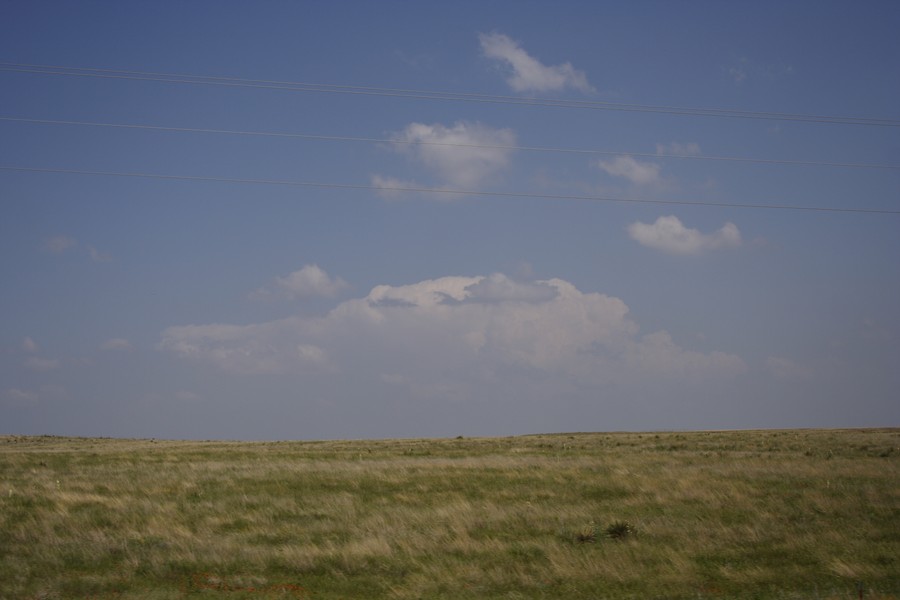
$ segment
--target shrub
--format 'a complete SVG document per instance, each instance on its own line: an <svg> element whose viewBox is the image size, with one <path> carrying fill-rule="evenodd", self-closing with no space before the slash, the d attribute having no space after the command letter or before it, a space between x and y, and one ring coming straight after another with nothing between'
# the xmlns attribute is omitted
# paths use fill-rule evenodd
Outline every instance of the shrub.
<svg viewBox="0 0 900 600"><path fill-rule="evenodd" d="M636 529L634 525L627 521L615 521L608 526L605 530L606 535L611 538L619 540L636 534Z"/></svg>

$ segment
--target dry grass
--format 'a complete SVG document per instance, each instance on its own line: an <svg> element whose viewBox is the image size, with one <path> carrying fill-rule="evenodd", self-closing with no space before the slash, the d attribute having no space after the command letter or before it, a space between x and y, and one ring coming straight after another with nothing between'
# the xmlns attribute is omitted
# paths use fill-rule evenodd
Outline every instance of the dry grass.
<svg viewBox="0 0 900 600"><path fill-rule="evenodd" d="M861 584L866 598L900 597L900 430L549 435L491 439L252 443L0 437L0 598L564 598L856 598Z"/></svg>

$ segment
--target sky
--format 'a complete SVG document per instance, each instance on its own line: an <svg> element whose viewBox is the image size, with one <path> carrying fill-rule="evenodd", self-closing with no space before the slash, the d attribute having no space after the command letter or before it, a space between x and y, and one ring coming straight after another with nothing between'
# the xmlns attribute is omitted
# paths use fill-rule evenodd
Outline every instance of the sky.
<svg viewBox="0 0 900 600"><path fill-rule="evenodd" d="M497 436L548 432L900 426L900 5L895 2L326 2L28 2L0 3L0 434L261 440Z"/></svg>

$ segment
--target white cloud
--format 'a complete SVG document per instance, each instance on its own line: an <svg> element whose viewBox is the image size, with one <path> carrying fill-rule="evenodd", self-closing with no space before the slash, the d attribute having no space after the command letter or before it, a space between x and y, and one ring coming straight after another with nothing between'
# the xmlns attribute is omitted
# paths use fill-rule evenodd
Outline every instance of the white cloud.
<svg viewBox="0 0 900 600"><path fill-rule="evenodd" d="M284 277L275 277L275 288L291 298L322 297L333 297L349 286L341 277L331 277L317 265L306 265L300 269L291 273Z"/></svg>
<svg viewBox="0 0 900 600"><path fill-rule="evenodd" d="M704 234L697 230L685 227L676 216L664 216L659 218L652 224L636 222L628 226L627 230L632 239L645 246L663 251L670 254L689 255L695 255L705 251L719 248L740 246L742 242L740 231L733 223L728 222L716 232L709 234Z"/></svg>
<svg viewBox="0 0 900 600"><path fill-rule="evenodd" d="M659 143L656 144L656 154L663 156L679 156L683 157L694 156L699 156L701 153L699 145L693 142L687 143L675 142L671 142L667 144Z"/></svg>
<svg viewBox="0 0 900 600"><path fill-rule="evenodd" d="M43 251L53 254L62 254L78 248L82 246L76 239L69 236L61 235L43 239L42 245ZM92 246L84 246L85 249L91 259L95 262L110 262L113 258L106 254L100 252Z"/></svg>
<svg viewBox="0 0 900 600"><path fill-rule="evenodd" d="M731 77L736 84L741 84L747 78L747 74L746 70L744 66L737 66L729 68L728 72Z"/></svg>
<svg viewBox="0 0 900 600"><path fill-rule="evenodd" d="M132 347L131 343L127 340L122 338L112 338L103 342L100 346L101 350L122 351L130 350Z"/></svg>
<svg viewBox="0 0 900 600"><path fill-rule="evenodd" d="M420 189L426 187L413 181L402 180L395 178L383 176L376 174L371 177L371 186L379 188L377 192L381 197L388 199L392 199L401 198L406 192L403 190Z"/></svg>
<svg viewBox="0 0 900 600"><path fill-rule="evenodd" d="M91 258L94 262L108 262L112 261L112 256L99 252L96 248L92 247L88 247L88 251Z"/></svg>
<svg viewBox="0 0 900 600"><path fill-rule="evenodd" d="M616 156L613 160L598 160L596 164L601 169L611 175L625 178L637 185L645 185L657 183L660 179L659 175L660 167L656 163L638 161L633 157L628 155Z"/></svg>
<svg viewBox="0 0 900 600"><path fill-rule="evenodd" d="M207 362L223 370L240 374L267 374L292 372L310 368L328 367L328 359L324 350L311 344L298 341L309 334L305 323L296 317L261 324L240 326L224 324L194 325L167 328L162 334L161 348L182 358Z"/></svg>
<svg viewBox="0 0 900 600"><path fill-rule="evenodd" d="M493 178L508 166L513 151L510 147L516 145L516 135L511 129L497 129L478 123L458 121L452 127L436 124L411 123L401 131L393 134L394 149L407 155L424 166L445 183L457 188L472 189ZM382 179L383 183L390 183L398 180ZM398 182L404 187L410 187L404 182Z"/></svg>
<svg viewBox="0 0 900 600"><path fill-rule="evenodd" d="M60 365L60 361L56 359L51 359L31 356L24 361L24 366L32 370L39 371L48 371L57 369Z"/></svg>
<svg viewBox="0 0 900 600"><path fill-rule="evenodd" d="M793 76L794 70L792 66L782 62L774 63L759 63L746 57L740 57L732 66L728 67L726 72L736 85L740 85L747 81L767 81L772 82L783 78Z"/></svg>
<svg viewBox="0 0 900 600"><path fill-rule="evenodd" d="M38 352L39 348L36 342L30 337L25 337L22 342L21 347L24 352L32 354Z"/></svg>
<svg viewBox="0 0 900 600"><path fill-rule="evenodd" d="M18 407L32 405L38 402L39 396L36 391L28 390L23 390L15 388L4 390L3 397L8 406Z"/></svg>
<svg viewBox="0 0 900 600"><path fill-rule="evenodd" d="M497 273L488 277L444 277L401 286L377 285L367 296L342 302L325 316L314 318L293 317L254 325L194 325L170 327L163 332L160 348L182 358L238 374L315 373L332 374L340 370L342 377L370 378L369 385L406 382L420 389L454 389L456 394L484 379L500 381L511 372L556 377L566 385L639 384L647 379L659 378L683 381L733 375L745 369L741 358L723 353L702 354L679 347L665 331L638 337L638 327L628 316L628 307L619 299L597 293L583 293L570 283L559 279L522 283ZM513 374L510 385L519 379Z"/></svg>
<svg viewBox="0 0 900 600"><path fill-rule="evenodd" d="M78 244L77 240L68 236L62 235L44 239L43 246L45 251L56 254L60 254L75 248Z"/></svg>
<svg viewBox="0 0 900 600"><path fill-rule="evenodd" d="M515 41L503 34L494 32L490 34L479 33L479 39L482 51L486 57L503 62L512 72L506 81L512 89L519 92L536 92L561 90L567 88L574 88L584 92L594 92L593 88L589 83L584 72L576 69L568 62L553 66L546 66L530 55Z"/></svg>

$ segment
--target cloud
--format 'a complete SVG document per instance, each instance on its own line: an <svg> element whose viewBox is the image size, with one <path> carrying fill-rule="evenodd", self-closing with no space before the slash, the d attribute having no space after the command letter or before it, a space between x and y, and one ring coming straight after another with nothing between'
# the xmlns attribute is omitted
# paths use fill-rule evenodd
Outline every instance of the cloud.
<svg viewBox="0 0 900 600"><path fill-rule="evenodd" d="M280 374L305 373L305 382L317 375L367 381L366 385L405 382L422 390L477 390L479 383L504 381L515 386L530 377L556 378L560 385L638 385L649 379L684 381L735 375L745 368L741 358L723 353L704 354L680 348L664 330L638 337L638 326L629 317L626 303L605 294L580 292L573 284L559 279L522 283L501 274L473 277L451 276L400 286L378 285L364 297L343 301L323 317L294 317L250 325L191 325L170 327L163 331L160 349L182 359L238 374Z"/></svg>
<svg viewBox="0 0 900 600"><path fill-rule="evenodd" d="M101 350L118 351L124 351L131 350L132 346L128 340L121 338L112 338L103 342L100 346Z"/></svg>
<svg viewBox="0 0 900 600"><path fill-rule="evenodd" d="M328 357L323 349L301 340L309 335L304 322L297 317L260 324L243 326L223 324L178 326L168 328L162 332L162 339L159 347L181 358L209 363L224 371L252 375L296 372L303 369L328 367Z"/></svg>
<svg viewBox="0 0 900 600"><path fill-rule="evenodd" d="M660 179L659 175L660 167L655 163L639 161L628 155L616 156L613 160L598 160L596 164L602 170L611 175L625 178L634 184L639 185L647 185L657 183Z"/></svg>
<svg viewBox="0 0 900 600"><path fill-rule="evenodd" d="M24 352L32 354L38 352L39 348L36 342L30 337L25 337L22 342L21 347Z"/></svg>
<svg viewBox="0 0 900 600"><path fill-rule="evenodd" d="M388 199L394 199L402 197L406 192L403 190L418 189L422 189L424 186L413 181L402 180L390 177L386 177L376 174L371 177L371 186L379 188L377 192L379 196Z"/></svg>
<svg viewBox="0 0 900 600"><path fill-rule="evenodd" d="M577 70L568 62L554 66L546 66L530 55L515 41L503 34L495 32L489 34L479 33L479 40L483 54L488 58L500 61L513 71L506 81L512 89L518 92L533 92L553 91L572 88L588 93L594 91L583 71Z"/></svg>
<svg viewBox="0 0 900 600"><path fill-rule="evenodd" d="M685 255L696 255L702 252L719 248L740 246L742 242L740 231L733 223L728 222L719 230L710 234L704 234L695 229L686 228L676 216L664 216L659 218L652 224L636 222L628 226L627 230L632 239L645 246L663 251L670 254Z"/></svg>
<svg viewBox="0 0 900 600"><path fill-rule="evenodd" d="M700 148L698 144L693 142L689 143L671 142L667 144L659 143L656 144L656 154L663 156L678 156L682 157L697 156L701 154Z"/></svg>
<svg viewBox="0 0 900 600"><path fill-rule="evenodd" d="M99 252L96 248L92 247L88 247L88 251L89 255L94 262L108 262L112 261L112 257L106 254Z"/></svg>
<svg viewBox="0 0 900 600"><path fill-rule="evenodd" d="M436 124L411 123L401 131L392 135L394 149L411 157L443 182L459 189L469 189L476 188L494 177L508 167L516 140L516 134L510 129L497 129L475 122L458 121L452 127ZM382 183L398 182L392 179L380 179ZM404 187L409 187L406 182L399 182Z"/></svg>
<svg viewBox="0 0 900 600"><path fill-rule="evenodd" d="M9 408L25 408L34 406L43 401L50 401L68 398L68 394L63 387L56 385L42 385L37 389L28 389L10 388L0 393L0 399L5 406Z"/></svg>
<svg viewBox="0 0 900 600"><path fill-rule="evenodd" d="M43 239L42 245L43 251L53 254L63 254L80 247L81 245L76 239L69 236L61 235ZM85 249L92 261L97 262L110 262L113 258L106 254L99 252L94 246L85 246Z"/></svg>
<svg viewBox="0 0 900 600"><path fill-rule="evenodd" d="M51 359L32 356L26 359L23 364L27 368L37 371L48 371L57 369L60 365L60 361L56 359Z"/></svg>
<svg viewBox="0 0 900 600"><path fill-rule="evenodd" d="M29 390L23 390L15 388L4 390L3 397L6 405L16 407L26 406L36 404L39 398L39 394L35 391Z"/></svg>
<svg viewBox="0 0 900 600"><path fill-rule="evenodd" d="M61 236L63 235L47 238L43 241L43 249L48 252L55 254L61 254L77 247L79 243L75 239L68 236Z"/></svg>
<svg viewBox="0 0 900 600"><path fill-rule="evenodd" d="M292 297L297 298L316 296L333 297L349 286L341 277L332 278L317 265L307 265L283 278L276 278L276 285Z"/></svg>
<svg viewBox="0 0 900 600"><path fill-rule="evenodd" d="M736 85L740 85L749 80L758 81L774 81L794 75L794 68L790 65L781 62L775 63L759 63L746 57L741 57L734 62L731 66L726 69L727 74Z"/></svg>
<svg viewBox="0 0 900 600"><path fill-rule="evenodd" d="M324 297L329 298L337 295L349 286L342 278L330 276L316 264L307 265L283 277L276 277L271 287L258 289L250 297L257 299L266 299L277 297L296 299L315 297Z"/></svg>
<svg viewBox="0 0 900 600"><path fill-rule="evenodd" d="M551 300L559 294L558 289L545 282L523 283L517 282L502 274L493 274L466 288L468 293L466 301L475 302L539 302Z"/></svg>
<svg viewBox="0 0 900 600"><path fill-rule="evenodd" d="M744 66L735 66L728 69L728 73L736 84L740 84L747 79L747 74L746 70Z"/></svg>

